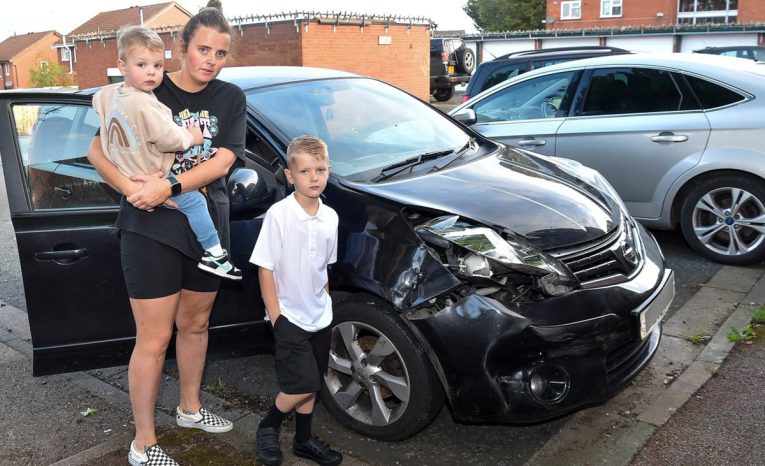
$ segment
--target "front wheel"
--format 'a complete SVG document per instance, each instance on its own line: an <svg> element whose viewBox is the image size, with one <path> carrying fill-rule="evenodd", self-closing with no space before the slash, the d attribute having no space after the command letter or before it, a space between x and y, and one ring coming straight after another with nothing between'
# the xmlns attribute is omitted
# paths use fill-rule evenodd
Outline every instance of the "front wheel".
<svg viewBox="0 0 765 466"><path fill-rule="evenodd" d="M762 181L748 175L734 175L728 174L715 177L708 177L696 182L684 198L680 214L681 230L690 247L707 258L724 264L741 265L754 263L765 258L765 188Z"/></svg>
<svg viewBox="0 0 765 466"><path fill-rule="evenodd" d="M453 86L442 88L437 88L433 94L435 99L440 102L447 101L453 98L455 94L455 90Z"/></svg>
<svg viewBox="0 0 765 466"><path fill-rule="evenodd" d="M383 440L400 440L410 437L424 428L436 417L444 402L444 394L436 374L422 348L412 333L388 304L370 296L358 295L335 306L332 328L329 366L321 396L323 405L343 425L368 437Z"/></svg>

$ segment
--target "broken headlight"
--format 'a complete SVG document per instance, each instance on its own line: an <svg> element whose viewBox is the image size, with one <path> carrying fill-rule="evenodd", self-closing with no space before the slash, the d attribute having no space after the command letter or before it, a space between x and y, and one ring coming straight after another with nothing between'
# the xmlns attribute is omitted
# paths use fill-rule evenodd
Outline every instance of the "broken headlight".
<svg viewBox="0 0 765 466"><path fill-rule="evenodd" d="M520 274L527 276L547 295L552 296L562 295L577 287L578 281L562 263L518 238L508 234L504 239L495 229L484 226L477 226L463 220L458 216L442 216L420 225L415 229L421 237L430 244L438 246L444 251L448 266L456 275L471 281L505 286L510 285L512 276Z"/></svg>

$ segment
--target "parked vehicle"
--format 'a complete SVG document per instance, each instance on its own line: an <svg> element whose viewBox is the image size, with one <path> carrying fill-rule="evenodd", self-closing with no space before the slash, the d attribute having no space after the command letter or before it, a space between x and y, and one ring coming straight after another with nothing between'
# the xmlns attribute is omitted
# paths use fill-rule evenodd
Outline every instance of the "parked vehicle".
<svg viewBox="0 0 765 466"><path fill-rule="evenodd" d="M448 101L455 95L455 86L468 82L476 64L474 52L466 46L463 40L458 38L431 38L430 43L430 92L437 101Z"/></svg>
<svg viewBox="0 0 765 466"><path fill-rule="evenodd" d="M765 259L765 148L762 143L765 132L765 68L748 61L696 54L630 54L587 59L553 66L530 72L480 94L449 113L483 135L508 144L529 148L547 155L571 158L601 172L615 188L634 217L653 228L672 229L679 225L683 235L693 249L708 258L725 264L749 264Z"/></svg>
<svg viewBox="0 0 765 466"><path fill-rule="evenodd" d="M695 53L709 54L713 54L746 59L753 60L759 62L765 62L765 46L726 46L722 47L707 47L703 49L694 50Z"/></svg>
<svg viewBox="0 0 765 466"><path fill-rule="evenodd" d="M654 355L661 335L660 322L674 295L674 280L653 237L629 216L605 178L579 163L506 147L476 134L424 102L379 81L340 71L289 67L224 68L221 77L244 88L248 104L246 158L230 175L232 259L244 269L242 282L223 282L211 317L211 337L245 334L252 343L271 344L255 267L247 263L267 208L290 191L283 174L287 142L299 134L317 134L329 144L332 172L323 198L340 216L338 262L329 269L334 305L330 366L322 393L323 405L345 425L372 438L403 439L426 427L447 400L454 418L461 422L537 422L606 400L627 383ZM0 152L19 253L34 350L35 375L124 362L135 335L120 265L119 244L113 227L119 197L105 185L84 156L98 124L88 96L32 92L0 93Z"/></svg>
<svg viewBox="0 0 765 466"><path fill-rule="evenodd" d="M599 56L632 53L627 50L614 47L583 46L581 47L568 47L520 51L502 55L492 60L481 63L476 69L471 78L464 93L462 102L497 84L531 70L569 61Z"/></svg>

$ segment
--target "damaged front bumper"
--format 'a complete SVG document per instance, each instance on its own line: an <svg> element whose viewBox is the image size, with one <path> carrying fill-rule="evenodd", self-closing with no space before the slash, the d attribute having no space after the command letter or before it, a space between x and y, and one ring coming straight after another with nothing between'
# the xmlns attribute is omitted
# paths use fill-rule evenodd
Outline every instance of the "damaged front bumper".
<svg viewBox="0 0 765 466"><path fill-rule="evenodd" d="M643 232L646 255L644 266L629 281L615 285L577 290L566 295L529 303L503 303L490 297L472 294L434 313L412 313L408 319L429 347L431 359L440 371L455 420L462 422L498 422L529 423L557 417L585 406L605 401L626 384L647 364L657 349L661 335L661 321L674 297L674 276L672 271L663 267L663 258L653 238Z"/></svg>

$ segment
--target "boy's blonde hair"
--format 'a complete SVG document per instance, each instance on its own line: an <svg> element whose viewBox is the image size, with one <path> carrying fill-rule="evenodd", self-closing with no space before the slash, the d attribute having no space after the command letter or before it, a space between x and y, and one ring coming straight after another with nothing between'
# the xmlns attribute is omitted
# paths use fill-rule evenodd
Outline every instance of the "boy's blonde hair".
<svg viewBox="0 0 765 466"><path fill-rule="evenodd" d="M143 26L124 26L118 32L117 42L118 48L118 55L119 59L125 61L127 54L132 47L140 46L152 51L164 51L164 43L157 33L153 30Z"/></svg>
<svg viewBox="0 0 765 466"><path fill-rule="evenodd" d="M329 158L328 150L327 146L323 140L314 136L303 135L295 138L290 142L287 149L288 167L292 167L295 163L295 159L298 154L304 154L312 156L315 160L328 162Z"/></svg>

